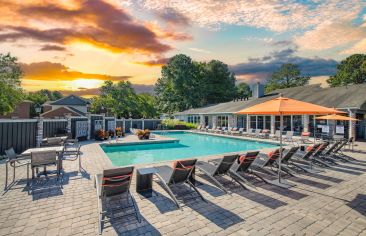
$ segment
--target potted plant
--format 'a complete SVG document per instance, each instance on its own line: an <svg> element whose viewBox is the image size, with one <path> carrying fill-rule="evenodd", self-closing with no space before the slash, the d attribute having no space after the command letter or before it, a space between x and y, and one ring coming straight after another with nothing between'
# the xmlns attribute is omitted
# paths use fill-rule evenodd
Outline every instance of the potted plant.
<svg viewBox="0 0 366 236"><path fill-rule="evenodd" d="M110 137L113 138L114 138L115 134L115 131L110 129L108 132Z"/></svg>
<svg viewBox="0 0 366 236"><path fill-rule="evenodd" d="M124 135L122 133L122 128L120 127L116 127L115 132L116 136L119 138Z"/></svg>
<svg viewBox="0 0 366 236"><path fill-rule="evenodd" d="M95 134L95 139L100 141L104 140L105 136L105 133L103 129L100 129L96 131Z"/></svg>
<svg viewBox="0 0 366 236"><path fill-rule="evenodd" d="M150 130L149 129L145 129L144 132L144 139L149 139L150 137Z"/></svg>
<svg viewBox="0 0 366 236"><path fill-rule="evenodd" d="M136 134L140 140L143 139L144 139L145 132L142 130L138 130L136 133Z"/></svg>

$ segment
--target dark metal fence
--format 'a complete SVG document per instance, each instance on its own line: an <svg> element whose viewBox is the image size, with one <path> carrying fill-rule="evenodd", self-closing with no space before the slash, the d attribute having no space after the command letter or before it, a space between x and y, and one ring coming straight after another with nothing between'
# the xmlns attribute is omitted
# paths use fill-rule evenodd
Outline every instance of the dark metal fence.
<svg viewBox="0 0 366 236"><path fill-rule="evenodd" d="M75 138L76 136L76 122L79 121L85 121L89 120L85 117L73 117L71 120L71 128L72 138Z"/></svg>
<svg viewBox="0 0 366 236"><path fill-rule="evenodd" d="M65 135L67 132L66 128L67 126L67 120L45 120L43 123L43 136L44 138L48 137L52 137L56 136Z"/></svg>
<svg viewBox="0 0 366 236"><path fill-rule="evenodd" d="M103 117L101 116L91 116L91 130L90 135L91 139L93 139L95 135L96 130L97 132L98 127L95 127L96 123L96 121L103 122Z"/></svg>
<svg viewBox="0 0 366 236"><path fill-rule="evenodd" d="M144 123L144 128L146 129L153 130L157 129L158 124L161 124L161 120L145 120Z"/></svg>
<svg viewBox="0 0 366 236"><path fill-rule="evenodd" d="M1 121L0 119L0 154L4 154L4 151L12 147L14 148L15 152L20 153L27 149L31 147L35 147L36 145L37 124L37 120L23 120Z"/></svg>

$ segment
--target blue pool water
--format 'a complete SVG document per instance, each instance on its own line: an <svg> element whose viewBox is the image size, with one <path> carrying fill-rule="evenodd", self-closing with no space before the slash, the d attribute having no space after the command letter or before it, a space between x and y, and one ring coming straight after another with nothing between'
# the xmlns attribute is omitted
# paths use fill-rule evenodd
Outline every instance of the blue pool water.
<svg viewBox="0 0 366 236"><path fill-rule="evenodd" d="M162 161L181 159L193 157L200 157L224 153L245 151L248 150L256 150L275 147L277 145L265 143L241 140L230 138L220 137L209 135L189 133L187 132L169 132L163 135L180 140L179 142L171 143L148 144L126 145L112 146L100 145L115 167L116 166L121 166L146 163L150 163Z"/></svg>

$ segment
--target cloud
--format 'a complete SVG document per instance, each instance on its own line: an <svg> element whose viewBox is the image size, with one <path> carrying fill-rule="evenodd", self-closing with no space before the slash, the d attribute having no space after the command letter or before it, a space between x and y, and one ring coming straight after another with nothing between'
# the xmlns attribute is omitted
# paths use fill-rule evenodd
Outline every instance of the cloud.
<svg viewBox="0 0 366 236"><path fill-rule="evenodd" d="M133 63L144 65L147 66L156 66L160 67L168 63L170 59L171 58L158 58L160 59L146 61L136 62Z"/></svg>
<svg viewBox="0 0 366 236"><path fill-rule="evenodd" d="M339 53L343 54L350 54L348 55L352 54L361 53L366 53L366 39L362 39L362 40L358 42L349 48L344 50Z"/></svg>
<svg viewBox="0 0 366 236"><path fill-rule="evenodd" d="M330 75L334 74L336 69L337 61L330 59L325 59L317 57L311 58L306 58L293 55L296 53L296 48L289 48L287 49L273 52L268 55L261 58L251 58L248 62L236 64L230 66L231 71L235 73L238 77L238 79L246 80L251 82L256 81L263 81L269 77L272 73L280 68L282 64L287 63L292 63L298 65L301 71L303 76L321 76Z"/></svg>
<svg viewBox="0 0 366 236"><path fill-rule="evenodd" d="M190 20L184 15L171 8L167 7L169 8L161 9L163 10L159 11L156 13L157 17L168 24L172 25L183 26L189 26L190 24Z"/></svg>
<svg viewBox="0 0 366 236"><path fill-rule="evenodd" d="M42 46L40 50L41 51L66 51L66 48L61 46L55 45L45 44L47 45Z"/></svg>
<svg viewBox="0 0 366 236"><path fill-rule="evenodd" d="M79 88L79 90L64 90L60 91L62 94L67 95L73 94L79 96L90 97L100 95L100 89L98 88L93 88L87 89L83 88ZM132 84L132 86L137 94L144 93L154 94L154 86L152 85L133 84Z"/></svg>
<svg viewBox="0 0 366 236"><path fill-rule="evenodd" d="M166 38L173 40L185 40L189 37L181 33L167 32L162 35L158 35L153 31L144 25L136 21L122 8L103 1L86 0L80 1L72 0L63 3L48 1L36 1L19 4L9 1L1 4L0 9L3 12L9 8L8 3L12 8L12 13L8 13L4 16L0 16L1 27L0 28L0 42L11 42L30 39L52 44L64 45L64 46L75 43L84 43L89 44L95 47L117 53L132 53L136 52L146 54L160 54L172 50L172 47L159 41ZM11 17L17 20L11 21Z"/></svg>
<svg viewBox="0 0 366 236"><path fill-rule="evenodd" d="M211 53L210 51L202 49L196 48L189 48L189 50L196 52L208 54Z"/></svg>
<svg viewBox="0 0 366 236"><path fill-rule="evenodd" d="M306 32L302 35L294 38L294 42L298 45L301 50L322 50L344 45L364 39L366 36L366 27L356 26L352 25L350 21L348 22L331 22L325 21L324 23L320 24L312 30Z"/></svg>
<svg viewBox="0 0 366 236"><path fill-rule="evenodd" d="M259 0L255 1L248 1L228 0L224 1L206 0L183 0L179 1L163 0L141 0L139 1L128 1L129 6L130 4L146 9L161 12L167 9L171 9L187 18L192 22L204 28L209 29L217 30L226 24L262 28L277 32L283 32L295 29L302 29L306 30L324 22L325 20L335 22L346 19L355 18L365 5L364 1L354 0L343 1L339 0L305 1L298 1L294 0L284 1Z"/></svg>
<svg viewBox="0 0 366 236"><path fill-rule="evenodd" d="M27 64L23 63L22 62L21 67L24 73L24 79L35 80L58 81L56 80L70 81L80 79L93 79L104 80L121 81L128 80L131 76L115 76L100 74L83 73L83 72L72 70L68 67L60 63L55 63L49 62L43 61L45 62L39 62Z"/></svg>

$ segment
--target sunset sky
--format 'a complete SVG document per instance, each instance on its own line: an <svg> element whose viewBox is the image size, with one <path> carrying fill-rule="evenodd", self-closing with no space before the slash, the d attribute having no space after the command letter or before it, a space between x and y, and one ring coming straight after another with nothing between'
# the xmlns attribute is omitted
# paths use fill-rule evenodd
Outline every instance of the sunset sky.
<svg viewBox="0 0 366 236"><path fill-rule="evenodd" d="M217 1L205 0L170 1L162 0L84 0L61 0L57 1L37 0L28 1L20 0L0 0L0 53L10 53L18 58L24 71L23 86L28 92L44 88L76 93L82 95L93 95L105 80L121 81L129 80L140 90L148 90L160 75L161 66L173 55L183 53L190 56L195 60L207 61L213 59L218 59L228 64L239 80L250 82L262 81L283 63L288 62L298 64L305 75L316 76L326 76L334 73L336 63L353 53L366 53L366 0L350 0L346 1L328 0L277 1L271 0L244 1L228 0Z"/></svg>

